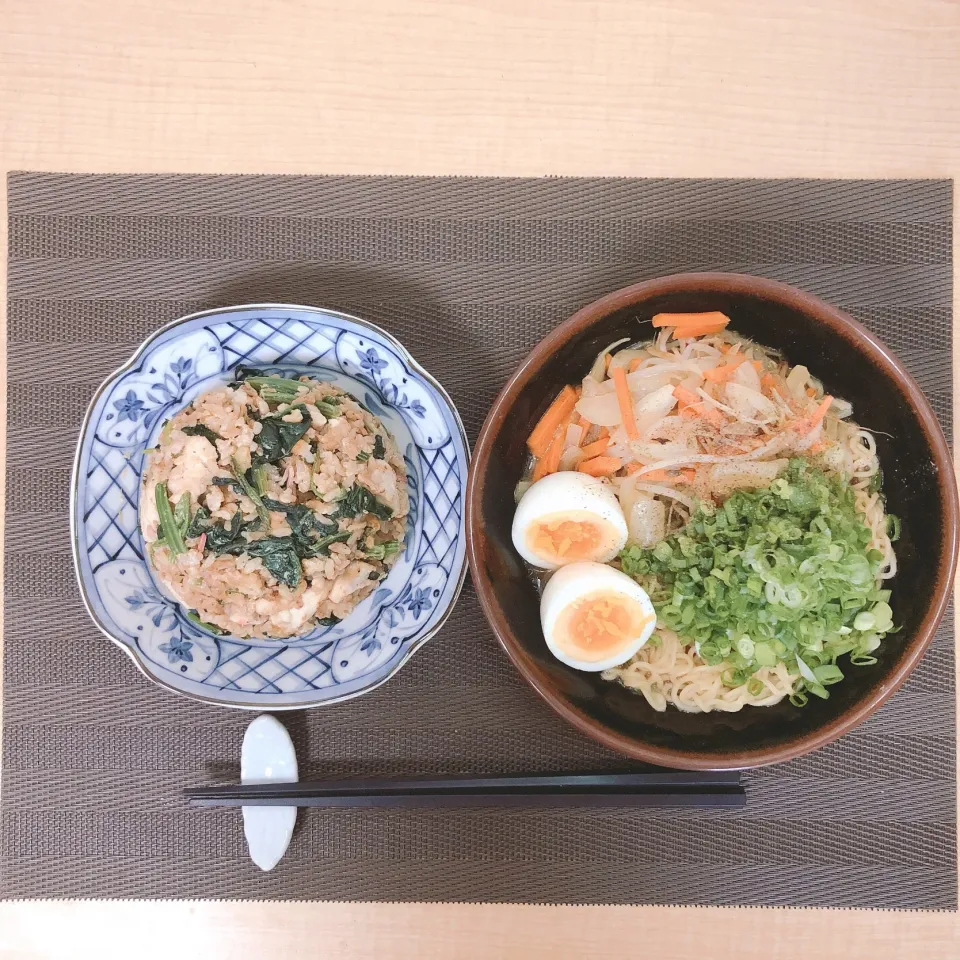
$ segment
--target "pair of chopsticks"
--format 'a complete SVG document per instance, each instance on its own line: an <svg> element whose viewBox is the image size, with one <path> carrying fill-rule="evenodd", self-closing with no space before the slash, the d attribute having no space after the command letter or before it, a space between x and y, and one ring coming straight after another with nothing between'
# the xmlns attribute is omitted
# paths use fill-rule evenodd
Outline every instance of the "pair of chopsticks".
<svg viewBox="0 0 960 960"><path fill-rule="evenodd" d="M741 807L746 801L738 772L658 772L654 773L535 775L482 778L453 776L428 778L356 779L186 788L183 795L194 807L251 806L433 808L472 807L660 807L672 806Z"/></svg>

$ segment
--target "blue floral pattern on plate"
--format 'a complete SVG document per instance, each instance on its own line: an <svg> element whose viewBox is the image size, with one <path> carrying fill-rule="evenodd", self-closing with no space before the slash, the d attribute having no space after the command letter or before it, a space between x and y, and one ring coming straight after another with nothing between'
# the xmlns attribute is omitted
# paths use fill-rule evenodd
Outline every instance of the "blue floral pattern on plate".
<svg viewBox="0 0 960 960"><path fill-rule="evenodd" d="M468 458L465 434L457 412L442 389L389 334L358 318L308 307L264 305L209 311L175 321L150 338L127 365L105 381L90 407L80 436L74 473L72 515L74 556L84 602L100 629L130 655L147 676L170 689L211 703L262 710L299 708L337 701L361 694L387 680L444 622L459 594L466 571L463 510ZM151 575L138 525L139 485L145 450L154 445L163 423L200 393L229 381L237 364L249 364L287 375L310 374L348 389L383 421L405 455L410 502L405 548L386 580L345 621L289 641L267 641L215 636L194 623Z"/></svg>

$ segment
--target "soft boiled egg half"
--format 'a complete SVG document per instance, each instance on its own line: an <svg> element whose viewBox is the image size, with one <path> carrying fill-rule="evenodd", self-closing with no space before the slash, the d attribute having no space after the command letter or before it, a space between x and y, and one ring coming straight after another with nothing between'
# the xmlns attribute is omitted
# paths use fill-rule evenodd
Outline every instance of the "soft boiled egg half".
<svg viewBox="0 0 960 960"><path fill-rule="evenodd" d="M615 558L627 541L628 526L618 499L611 486L602 480L583 473L564 471L546 476L531 485L521 499L514 514L512 536L514 545L523 558L534 567L553 570L573 562L586 561L606 562Z"/></svg>
<svg viewBox="0 0 960 960"><path fill-rule="evenodd" d="M591 562L575 562L563 566L551 576L543 591L540 609L543 632L548 647L556 658L577 670L597 672L625 663L647 642L656 625L655 610L646 592L629 576L603 563Z"/></svg>

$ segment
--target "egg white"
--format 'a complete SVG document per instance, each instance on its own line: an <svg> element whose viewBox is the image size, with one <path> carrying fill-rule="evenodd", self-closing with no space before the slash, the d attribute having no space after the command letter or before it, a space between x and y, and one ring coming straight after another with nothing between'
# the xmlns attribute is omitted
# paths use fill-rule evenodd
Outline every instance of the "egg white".
<svg viewBox="0 0 960 960"><path fill-rule="evenodd" d="M585 672L599 672L625 663L646 643L656 627L656 614L648 595L639 584L622 572L604 564L593 562L575 562L562 567L551 576L543 591L540 608L542 629L547 646L556 658L571 667ZM584 597L599 591L617 594L634 600L648 619L639 637L627 639L621 647L604 660L590 661L579 659L561 646L556 637L556 622L567 607Z"/></svg>

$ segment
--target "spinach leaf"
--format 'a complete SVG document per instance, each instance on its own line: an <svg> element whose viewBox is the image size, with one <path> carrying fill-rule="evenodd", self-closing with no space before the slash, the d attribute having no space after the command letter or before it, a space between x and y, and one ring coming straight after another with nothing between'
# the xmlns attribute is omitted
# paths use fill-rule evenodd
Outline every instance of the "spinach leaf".
<svg viewBox="0 0 960 960"><path fill-rule="evenodd" d="M213 430L203 424L196 424L183 427L182 432L187 435L192 436L201 436L207 439L211 444L216 445L216 441L223 439Z"/></svg>
<svg viewBox="0 0 960 960"><path fill-rule="evenodd" d="M371 514L381 519L390 519L393 515L393 509L377 500L374 494L360 484L355 484L339 499L337 509L333 516L335 518L351 518L364 514Z"/></svg>
<svg viewBox="0 0 960 960"><path fill-rule="evenodd" d="M294 546L299 557L306 558L329 555L329 545L335 542L341 542L349 539L349 532L339 533L337 522L325 522L307 506L300 504L287 504L265 497L264 504L270 510L284 513L291 529ZM318 540L314 534L320 535Z"/></svg>
<svg viewBox="0 0 960 960"><path fill-rule="evenodd" d="M254 531L260 528L260 519L244 522L239 509L229 522L214 523L199 532L207 534L205 548L217 555L227 554L232 555L238 555L246 551L250 543L241 535L246 531Z"/></svg>
<svg viewBox="0 0 960 960"><path fill-rule="evenodd" d="M378 560L382 560L400 551L402 546L402 542L398 540L392 540L382 543L373 545L365 551L367 557Z"/></svg>
<svg viewBox="0 0 960 960"><path fill-rule="evenodd" d="M186 618L196 625L218 636L226 636L227 632L216 626L202 620L199 616L198 612L194 610L190 610L185 613Z"/></svg>
<svg viewBox="0 0 960 960"><path fill-rule="evenodd" d="M267 480L263 464L258 464L251 467L245 474L247 481L257 492L261 497L265 494L267 486Z"/></svg>
<svg viewBox="0 0 960 960"><path fill-rule="evenodd" d="M375 437L373 452L373 457L381 460L385 459L386 453L384 442L382 437L378 434Z"/></svg>
<svg viewBox="0 0 960 960"><path fill-rule="evenodd" d="M180 528L170 504L166 483L157 483L155 489L155 499L158 513L160 533L172 557L176 556L187 551Z"/></svg>
<svg viewBox="0 0 960 960"><path fill-rule="evenodd" d="M290 409L301 411L302 421L298 423L287 422L274 415L261 419L261 431L257 437L261 452L253 457L254 464L279 462L283 458L289 456L294 446L310 428L311 422L309 413L304 404L298 404ZM284 414L292 412L288 410Z"/></svg>
<svg viewBox="0 0 960 960"><path fill-rule="evenodd" d="M242 493L243 491L242 487L236 479L232 477L214 477L211 482L217 486L234 489L237 493Z"/></svg>
<svg viewBox="0 0 960 960"><path fill-rule="evenodd" d="M249 482L246 476L234 459L233 464L233 475L242 493L252 500L257 510L258 516L260 520L267 529L269 529L270 521L268 512L257 489Z"/></svg>
<svg viewBox="0 0 960 960"><path fill-rule="evenodd" d="M329 617L320 618L316 621L318 625L322 626L331 627L341 622L341 618L334 615L327 616Z"/></svg>
<svg viewBox="0 0 960 960"><path fill-rule="evenodd" d="M330 402L326 399L315 402L315 405L320 412L327 418L334 418L340 416L340 410L338 405Z"/></svg>
<svg viewBox="0 0 960 960"><path fill-rule="evenodd" d="M251 556L260 558L268 571L280 582L292 588L296 587L302 580L302 567L292 537L269 537L246 544L245 552Z"/></svg>
<svg viewBox="0 0 960 960"><path fill-rule="evenodd" d="M264 498L263 501L268 510L284 513L295 537L309 535L313 530L325 535L336 532L338 528L335 522L325 522L308 506L301 504L288 504L269 498Z"/></svg>
<svg viewBox="0 0 960 960"><path fill-rule="evenodd" d="M351 535L349 531L341 531L322 537L317 540L312 540L302 545L300 555L305 558L320 556L329 556L329 548L333 543L348 541Z"/></svg>
<svg viewBox="0 0 960 960"><path fill-rule="evenodd" d="M269 374L258 368L240 365L235 370L235 380L229 384L234 388L246 383L259 393L266 401L274 403L290 403L300 394L307 390L308 386L299 380L286 378Z"/></svg>
<svg viewBox="0 0 960 960"><path fill-rule="evenodd" d="M184 493L176 505L173 512L173 519L182 538L185 534L191 523L191 501L189 493Z"/></svg>
<svg viewBox="0 0 960 960"><path fill-rule="evenodd" d="M249 378L254 377L261 377L266 376L265 372L259 368L243 365L239 365L235 368L234 375L234 380L228 385L234 389Z"/></svg>
<svg viewBox="0 0 960 960"><path fill-rule="evenodd" d="M202 535L207 530L207 524L211 515L209 510L203 506L199 506L192 519L185 533L185 538L196 538Z"/></svg>

